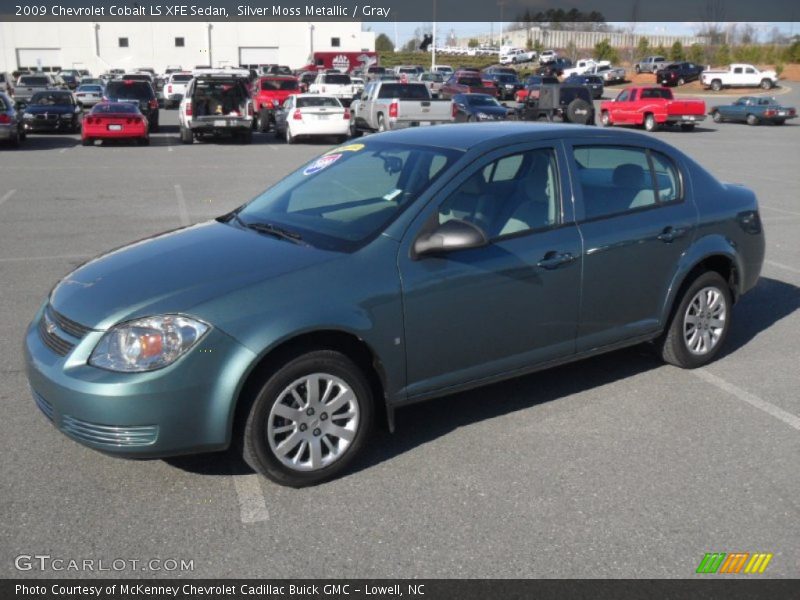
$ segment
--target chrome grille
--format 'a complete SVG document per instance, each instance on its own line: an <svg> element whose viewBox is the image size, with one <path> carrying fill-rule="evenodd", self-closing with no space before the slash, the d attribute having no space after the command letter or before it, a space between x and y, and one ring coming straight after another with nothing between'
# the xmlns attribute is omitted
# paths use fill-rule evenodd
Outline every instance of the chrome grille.
<svg viewBox="0 0 800 600"><path fill-rule="evenodd" d="M67 415L63 415L61 426L63 432L78 440L92 444L120 447L134 447L151 445L155 443L158 435L158 425L120 427L100 425L83 421Z"/></svg>
<svg viewBox="0 0 800 600"><path fill-rule="evenodd" d="M45 416L51 421L53 421L54 415L53 409L52 405L39 394L35 390L31 390L34 399L38 407Z"/></svg>
<svg viewBox="0 0 800 600"><path fill-rule="evenodd" d="M55 327L49 327L46 313L40 320L38 330L42 342L51 350L59 356L65 356L74 348L73 344L55 334ZM54 324L51 320L50 324Z"/></svg>
<svg viewBox="0 0 800 600"><path fill-rule="evenodd" d="M51 320L62 330L71 336L78 339L82 339L91 329L72 320L57 312L52 306L48 304L46 311Z"/></svg>

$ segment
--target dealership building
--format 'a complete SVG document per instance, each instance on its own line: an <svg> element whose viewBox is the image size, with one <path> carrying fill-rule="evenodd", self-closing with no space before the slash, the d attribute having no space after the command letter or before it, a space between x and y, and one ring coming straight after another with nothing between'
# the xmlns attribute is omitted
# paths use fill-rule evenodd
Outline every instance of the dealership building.
<svg viewBox="0 0 800 600"><path fill-rule="evenodd" d="M185 69L208 65L215 67L236 66L242 64L280 64L295 68L305 65L311 54L318 51L374 51L375 33L363 31L359 22L207 22L181 21L174 22L0 22L0 71L10 72L27 68L48 71L73 68L87 69L95 75L113 68L133 69L150 66L160 72L168 66L179 65Z"/></svg>

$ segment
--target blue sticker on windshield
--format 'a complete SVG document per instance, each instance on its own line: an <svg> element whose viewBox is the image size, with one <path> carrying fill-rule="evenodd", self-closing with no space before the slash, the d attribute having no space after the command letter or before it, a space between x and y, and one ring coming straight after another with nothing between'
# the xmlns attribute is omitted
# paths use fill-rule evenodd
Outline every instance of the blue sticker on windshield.
<svg viewBox="0 0 800 600"><path fill-rule="evenodd" d="M342 157L342 154L333 154L322 156L311 164L303 171L303 175L311 175L320 171L330 166Z"/></svg>

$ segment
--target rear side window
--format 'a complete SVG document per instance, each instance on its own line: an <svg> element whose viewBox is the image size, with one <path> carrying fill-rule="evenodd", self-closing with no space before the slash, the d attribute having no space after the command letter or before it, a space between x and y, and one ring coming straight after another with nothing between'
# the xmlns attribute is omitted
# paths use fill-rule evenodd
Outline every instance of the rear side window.
<svg viewBox="0 0 800 600"><path fill-rule="evenodd" d="M621 214L631 211L681 199L680 178L677 169L671 160L663 154L642 148L614 146L583 146L574 148L573 153L577 168L577 174L583 197L584 218L588 220Z"/></svg>

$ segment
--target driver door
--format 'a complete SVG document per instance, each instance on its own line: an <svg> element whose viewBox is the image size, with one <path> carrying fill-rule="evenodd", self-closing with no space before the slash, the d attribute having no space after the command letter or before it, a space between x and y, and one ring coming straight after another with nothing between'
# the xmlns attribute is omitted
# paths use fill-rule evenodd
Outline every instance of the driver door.
<svg viewBox="0 0 800 600"><path fill-rule="evenodd" d="M537 364L573 354L575 348L581 275L582 240L573 219L570 184L561 142L513 146L487 154L447 185L414 221L403 240L398 259L403 296L407 369L407 397L420 397L474 382L517 372ZM471 222L484 230L490 243L481 247L420 256L413 254L414 242L425 232L453 218Z"/></svg>
<svg viewBox="0 0 800 600"><path fill-rule="evenodd" d="M282 134L286 131L288 115L289 115L292 109L294 101L294 96L289 96L281 106L274 111L275 127L277 133Z"/></svg>

